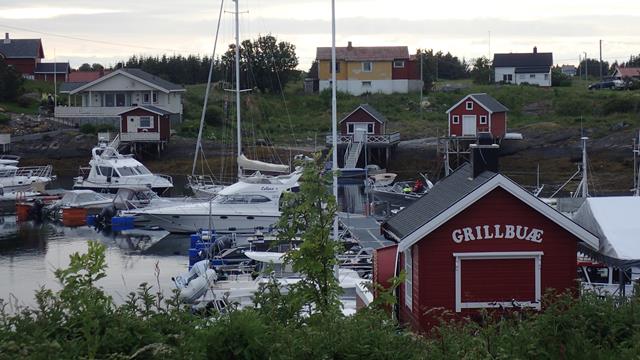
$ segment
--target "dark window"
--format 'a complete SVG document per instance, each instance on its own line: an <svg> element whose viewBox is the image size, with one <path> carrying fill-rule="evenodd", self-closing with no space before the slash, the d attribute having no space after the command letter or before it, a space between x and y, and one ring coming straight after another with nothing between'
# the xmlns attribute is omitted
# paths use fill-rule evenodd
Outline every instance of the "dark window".
<svg viewBox="0 0 640 360"><path fill-rule="evenodd" d="M347 132L350 134L352 134L354 131L354 125L353 123L349 123L347 126L348 128Z"/></svg>
<svg viewBox="0 0 640 360"><path fill-rule="evenodd" d="M158 94L155 92L153 92L152 95L152 100L154 104L158 102Z"/></svg>
<svg viewBox="0 0 640 360"><path fill-rule="evenodd" d="M126 106L125 98L125 94L123 93L117 93L115 96L116 102L116 106L120 107L122 106Z"/></svg>
<svg viewBox="0 0 640 360"><path fill-rule="evenodd" d="M374 124L368 124L367 127L367 131L369 134L373 134L374 132Z"/></svg>
<svg viewBox="0 0 640 360"><path fill-rule="evenodd" d="M459 124L459 117L458 115L454 115L453 117L452 115L452 123L455 124Z"/></svg>
<svg viewBox="0 0 640 360"><path fill-rule="evenodd" d="M587 267L586 270L591 283L603 283L607 284L609 281L608 282L609 272L609 268L605 267Z"/></svg>
<svg viewBox="0 0 640 360"><path fill-rule="evenodd" d="M403 68L405 67L405 63L404 60L394 60L393 65L394 68Z"/></svg>
<svg viewBox="0 0 640 360"><path fill-rule="evenodd" d="M473 110L473 102L471 101L467 101L466 104L466 110Z"/></svg>
<svg viewBox="0 0 640 360"><path fill-rule="evenodd" d="M114 94L110 93L108 93L104 95L104 99L105 103L104 106L107 107L111 107L115 106Z"/></svg>
<svg viewBox="0 0 640 360"><path fill-rule="evenodd" d="M142 102L146 104L148 104L150 101L150 94L148 93L143 93L143 100Z"/></svg>
<svg viewBox="0 0 640 360"><path fill-rule="evenodd" d="M336 67L336 74L339 73L340 73L340 62L336 62L335 69ZM330 68L330 74L331 72L331 62L329 66Z"/></svg>
<svg viewBox="0 0 640 360"><path fill-rule="evenodd" d="M614 268L612 274L612 283L616 284L620 283L619 279L620 271L618 268ZM628 269L624 271L624 284L628 284L627 285L631 283L631 269Z"/></svg>
<svg viewBox="0 0 640 360"><path fill-rule="evenodd" d="M480 124L487 124L487 116L480 116Z"/></svg>
<svg viewBox="0 0 640 360"><path fill-rule="evenodd" d="M107 177L111 177L112 175L112 169L111 167L107 167L101 166L96 169L98 169L100 174Z"/></svg>

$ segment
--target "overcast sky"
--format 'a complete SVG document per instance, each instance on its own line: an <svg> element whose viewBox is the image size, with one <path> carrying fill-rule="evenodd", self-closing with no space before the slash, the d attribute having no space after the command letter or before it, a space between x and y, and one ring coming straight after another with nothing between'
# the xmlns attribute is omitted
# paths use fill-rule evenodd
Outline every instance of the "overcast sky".
<svg viewBox="0 0 640 360"><path fill-rule="evenodd" d="M418 48L432 48L470 59L496 52L530 52L534 45L542 52L553 52L556 64L578 64L578 55L587 52L589 57L598 58L598 40L603 39L603 58L608 61L626 61L631 54L640 54L640 0L620 0L608 5L599 0L563 1L552 0L520 1L477 1L465 0L432 2L423 0L388 1L376 0L336 0L337 46L345 46L349 40L357 46L407 45L412 53ZM165 53L211 54L220 1L188 0L115 0L105 1L83 0L48 1L38 0L0 0L0 31L10 33L11 38L42 38L47 60L70 61L74 67L84 62L98 62L109 65L135 54L153 55ZM241 0L241 38L246 39L269 33L296 46L301 69L306 70L315 56L315 47L331 45L331 0ZM233 2L226 0L220 36L218 53L233 41Z"/></svg>

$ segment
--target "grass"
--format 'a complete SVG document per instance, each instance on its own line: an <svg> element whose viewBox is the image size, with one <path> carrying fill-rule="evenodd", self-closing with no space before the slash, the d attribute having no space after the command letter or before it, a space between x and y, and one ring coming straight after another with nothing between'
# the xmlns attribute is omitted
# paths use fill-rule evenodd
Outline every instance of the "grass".
<svg viewBox="0 0 640 360"><path fill-rule="evenodd" d="M28 107L23 107L13 102L0 102L0 108L4 109L6 112L10 112L20 114L39 114L39 109L40 103L35 102Z"/></svg>
<svg viewBox="0 0 640 360"><path fill-rule="evenodd" d="M383 95L379 94L369 94L358 96L339 93L337 98L338 120L363 103L370 104L388 118L387 132L400 131L403 139L409 139L442 135L447 128L445 111L467 94L481 92L490 94L510 109L508 116L510 130L540 123L550 123L565 127L578 128L582 126L593 129L595 134L603 134L615 124L639 125L640 92L603 90L595 91L587 90L588 81L575 79L570 87L544 88L533 86L498 85L475 85L469 80L443 81L436 85L437 90L450 83L464 88L450 92L435 91L423 95L429 105L420 110L420 93ZM288 84L284 95L248 93L242 95L243 102L242 115L244 133L255 138L268 138L278 143L291 143L292 139L299 143L321 142L331 128L331 99L329 91L318 94L304 94L301 81ZM205 133L206 138L228 140L235 131L234 94L216 89L210 95L209 106L218 108L223 118L208 124ZM185 102L186 135L195 135L199 121L205 85L187 86ZM225 101L230 110L225 114Z"/></svg>

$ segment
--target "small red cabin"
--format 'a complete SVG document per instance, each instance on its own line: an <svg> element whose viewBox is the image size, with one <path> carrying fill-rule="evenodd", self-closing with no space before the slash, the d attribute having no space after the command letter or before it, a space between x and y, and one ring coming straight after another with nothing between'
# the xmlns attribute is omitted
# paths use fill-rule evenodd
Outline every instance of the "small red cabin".
<svg viewBox="0 0 640 360"><path fill-rule="evenodd" d="M480 133L490 133L493 138L500 139L504 137L507 129L507 108L492 97L484 93L477 94L469 94L453 106L447 111L449 126L449 137L476 137Z"/></svg>
<svg viewBox="0 0 640 360"><path fill-rule="evenodd" d="M370 135L381 135L385 134L385 130L387 119L380 113L371 106L367 104L362 104L356 108L356 109L339 121L340 131L340 135L355 135L360 130L364 133Z"/></svg>
<svg viewBox="0 0 640 360"><path fill-rule="evenodd" d="M434 308L461 316L473 315L481 308L507 308L517 306L540 309L541 298L547 289L555 289L560 292L577 289L576 257L579 243L591 249L598 249L598 238L526 191L507 177L492 171L474 171L472 165L466 164L436 184L429 193L382 224L383 231L399 243L376 253L378 259L374 269L374 277L383 284L390 272L397 274L404 268L406 277L398 292L397 313L400 321L410 325L415 331L426 331L436 324Z"/></svg>
<svg viewBox="0 0 640 360"><path fill-rule="evenodd" d="M170 137L170 117L171 113L165 110L152 106L139 106L118 114L121 116L120 129L120 140L134 142L168 142Z"/></svg>

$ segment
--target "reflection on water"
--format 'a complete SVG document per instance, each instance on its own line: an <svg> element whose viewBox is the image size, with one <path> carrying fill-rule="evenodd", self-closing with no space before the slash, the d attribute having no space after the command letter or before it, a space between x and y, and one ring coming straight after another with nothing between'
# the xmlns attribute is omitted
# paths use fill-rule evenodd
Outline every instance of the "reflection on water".
<svg viewBox="0 0 640 360"><path fill-rule="evenodd" d="M164 234L139 236L129 235L113 235L98 233L89 227L67 228L48 223L42 224L34 224L30 222L16 224L14 216L0 217L0 299L17 298L21 304L33 305L33 292L43 286L53 289L61 288L53 273L55 269L67 266L69 262L69 255L75 252L86 252L88 240L97 240L106 246L107 276L98 283L118 302L122 302L128 293L136 289L139 284L146 282L158 288L157 281L164 293L169 294L172 288L171 277L186 270L188 263L186 252L189 239L185 236L171 236L162 238ZM159 271L158 279L156 279L156 264Z"/></svg>

